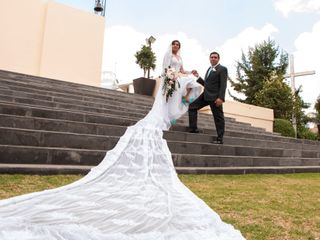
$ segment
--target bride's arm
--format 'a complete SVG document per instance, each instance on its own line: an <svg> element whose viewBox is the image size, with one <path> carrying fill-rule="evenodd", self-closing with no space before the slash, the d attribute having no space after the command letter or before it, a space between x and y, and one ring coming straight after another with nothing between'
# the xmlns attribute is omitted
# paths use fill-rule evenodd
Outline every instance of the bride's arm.
<svg viewBox="0 0 320 240"><path fill-rule="evenodd" d="M190 74L192 72L184 70L183 67L184 66L181 66L180 71L181 73L186 74Z"/></svg>
<svg viewBox="0 0 320 240"><path fill-rule="evenodd" d="M191 74L191 71L188 71L184 70L183 65L181 65L180 72L184 74Z"/></svg>
<svg viewBox="0 0 320 240"><path fill-rule="evenodd" d="M181 57L179 57L180 63L181 63L180 72L184 74L191 74L191 71L188 71L184 70L183 65L183 61Z"/></svg>

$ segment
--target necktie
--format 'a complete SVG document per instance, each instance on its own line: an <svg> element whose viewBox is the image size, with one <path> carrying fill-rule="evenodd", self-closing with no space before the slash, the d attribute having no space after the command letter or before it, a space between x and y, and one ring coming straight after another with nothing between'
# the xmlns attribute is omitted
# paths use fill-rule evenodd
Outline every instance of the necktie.
<svg viewBox="0 0 320 240"><path fill-rule="evenodd" d="M205 79L207 79L210 74L213 70L213 67L209 67L209 70L208 68L207 73Z"/></svg>

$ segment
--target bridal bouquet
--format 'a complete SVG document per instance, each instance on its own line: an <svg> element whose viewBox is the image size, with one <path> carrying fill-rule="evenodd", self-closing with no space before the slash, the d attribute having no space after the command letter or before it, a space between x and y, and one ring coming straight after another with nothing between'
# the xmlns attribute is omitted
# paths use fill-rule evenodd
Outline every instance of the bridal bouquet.
<svg viewBox="0 0 320 240"><path fill-rule="evenodd" d="M167 96L166 97L166 101L168 101L169 97L171 97L173 93L173 92L177 90L177 87L180 88L180 85L178 80L177 79L179 75L179 74L175 69L168 67L170 68L166 69L165 75L164 78L164 82L162 90L163 90L163 95Z"/></svg>

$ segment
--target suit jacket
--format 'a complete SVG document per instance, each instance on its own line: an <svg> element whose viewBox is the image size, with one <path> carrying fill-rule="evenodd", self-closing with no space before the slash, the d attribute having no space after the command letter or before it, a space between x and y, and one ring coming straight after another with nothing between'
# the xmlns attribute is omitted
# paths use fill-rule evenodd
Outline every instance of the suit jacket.
<svg viewBox="0 0 320 240"><path fill-rule="evenodd" d="M215 67L216 71L211 71L211 72L204 81L200 76L197 81L197 82L204 86L204 100L209 101L214 101L218 98L223 99L221 100L225 101L225 94L227 83L227 79L228 73L227 68L219 64Z"/></svg>

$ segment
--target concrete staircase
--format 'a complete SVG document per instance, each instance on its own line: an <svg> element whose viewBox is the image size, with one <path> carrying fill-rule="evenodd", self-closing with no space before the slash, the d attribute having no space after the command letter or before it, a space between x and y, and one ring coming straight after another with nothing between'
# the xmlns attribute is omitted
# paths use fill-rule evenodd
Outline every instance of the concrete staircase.
<svg viewBox="0 0 320 240"><path fill-rule="evenodd" d="M56 174L87 173L91 167L97 165L103 158L107 150L112 149L128 126L133 124L145 116L152 106L153 98L145 96L124 93L95 87L20 74L6 71L0 71L0 173ZM215 145L210 143L215 135L213 120L211 115L199 114L199 127L203 131L198 134L191 134L186 131L188 120L187 116L182 117L172 129L163 134L172 153L174 163L179 173L235 174L254 173L282 173L305 172L320 172L320 143L316 142L282 137L277 134L270 133L245 123L237 122L233 119L227 117L226 122L225 145Z"/></svg>

